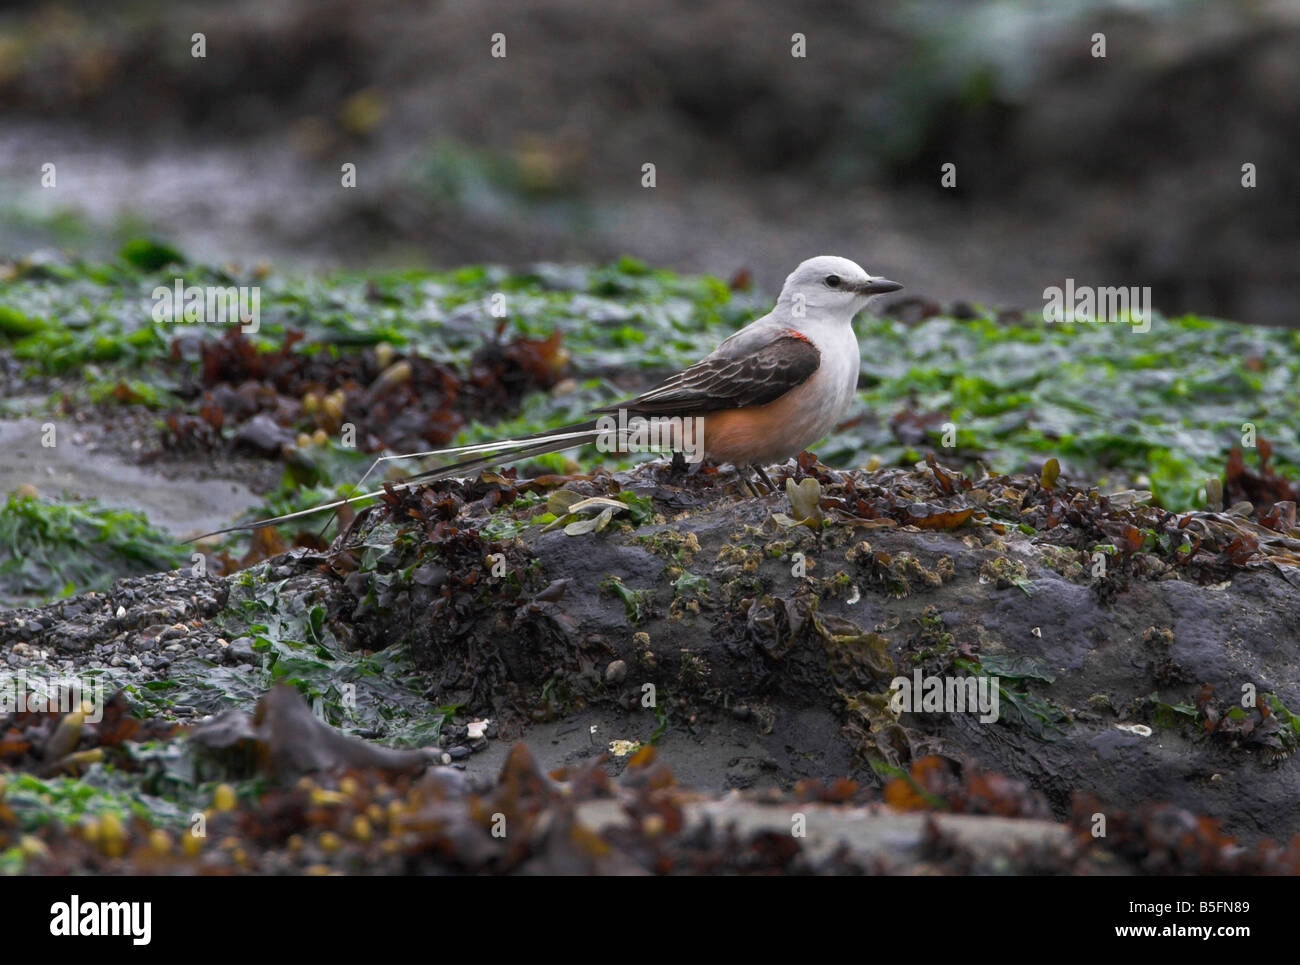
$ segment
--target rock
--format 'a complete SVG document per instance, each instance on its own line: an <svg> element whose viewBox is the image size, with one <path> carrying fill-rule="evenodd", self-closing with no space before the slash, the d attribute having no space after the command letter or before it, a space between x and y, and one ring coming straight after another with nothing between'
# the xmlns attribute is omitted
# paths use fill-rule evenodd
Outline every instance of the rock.
<svg viewBox="0 0 1300 965"><path fill-rule="evenodd" d="M605 682L611 686L617 686L623 683L627 676L628 670L627 663L622 660L614 660L606 668L604 676Z"/></svg>
<svg viewBox="0 0 1300 965"><path fill-rule="evenodd" d="M1300 711L1300 656L1282 642L1300 637L1300 590L1263 560L1223 568L1220 550L1207 545L1190 565L1139 552L1112 565L1101 580L1078 562L1098 540L1088 526L1157 525L1156 511L1138 504L1103 511L1086 493L1056 480L1050 496L1078 506L1034 536L979 512L945 470L886 470L825 475L821 495L882 493L870 531L829 513L825 528L781 527L770 516L784 506L738 497L722 486L702 492L694 511L665 523L577 536L527 529L509 567L529 579L509 592L478 569L489 545L425 545L422 566L436 559L448 569L448 608L413 616L399 611L370 612L352 628L360 640L409 646L421 665L451 683L438 699L466 703L466 712L496 717L503 707L495 694L559 692L566 703L533 706L538 727L576 703L624 715L611 737L648 740L660 722L638 699L621 706L610 690L633 674L671 704L672 721L689 720L695 746L732 748L688 776L750 787L842 775L877 784L869 759L901 767L934 752L1023 779L1044 792L1062 817L1074 790L1093 790L1117 807L1132 808L1156 798L1224 820L1227 831L1248 840L1262 832L1283 840L1300 830L1300 815L1286 803L1300 795L1300 770L1274 763L1296 740L1284 729L1251 744L1239 735L1206 738L1196 696L1206 684L1226 700L1248 681ZM1000 694L998 719L918 708L895 721L886 711L895 674L915 668L942 679L987 678ZM569 484L582 495L670 491L652 464L600 484ZM988 481L986 503L1043 492L1037 475ZM665 577L666 567L708 580L695 613L680 607L680 576ZM1094 741L1116 733L1116 722L1150 726L1155 733L1098 754ZM569 581L561 599L520 607L560 578ZM1098 694L1107 696L1115 712L1078 713ZM1169 627L1172 642L1155 649L1147 629ZM815 565L796 577L789 561L796 550ZM1212 794L1197 774L1224 773ZM604 671L595 677L581 668L599 654ZM615 724L602 718L594 741L601 744ZM695 549L688 560L679 550L689 536Z"/></svg>
<svg viewBox="0 0 1300 965"><path fill-rule="evenodd" d="M229 642L228 653L231 659L238 662L253 664L261 664L261 657L254 649L255 639L249 636L240 636Z"/></svg>
<svg viewBox="0 0 1300 965"><path fill-rule="evenodd" d="M534 747L546 771L599 755L611 740L657 742L685 786L764 788L846 776L879 785L871 760L904 767L934 753L1016 778L1038 790L1062 818L1075 791L1095 793L1106 806L1132 810L1158 798L1219 820L1245 842L1300 833L1300 776L1289 712L1300 711L1300 587L1288 581L1296 568L1250 554L1233 563L1217 535L1218 513L1166 518L1145 507L1107 508L1058 480L1048 495L1034 475L981 481L981 514L967 513L969 493L941 471L892 469L821 475L823 500L853 502L854 519L829 510L819 531L772 522L785 501L744 498L717 480L666 481L666 469L652 463L633 471L566 482L584 497L631 491L684 510L579 537L527 527L516 541L484 537L484 500L463 497L453 524L388 552L378 572L408 607L354 613L356 594L323 568L298 566L279 598L288 613L324 606L328 624L362 650L405 649L431 678L426 709L461 704L462 719L491 721L479 739L448 725L443 734L472 772L499 763L503 742L484 742L499 721ZM125 618L95 607L68 620L51 608L0 612L0 645L22 667L47 648L83 667L122 662L124 628L176 621L185 606L195 624L157 653L156 678L213 650L228 626L225 581L160 575L121 581L112 592ZM892 679L916 672L942 680L985 679L999 694L998 718L922 706L891 713ZM1123 526L1175 532L1183 520L1207 541L1189 560L1165 558L1159 549L1114 552L1101 579L1086 564L1096 541L1125 537ZM1228 715L1247 683L1264 696L1270 714ZM392 541L391 524L378 511L359 523L353 538ZM413 562L446 574L437 591L400 577ZM223 652L242 663L261 664L250 636L237 636ZM511 580L493 579L483 560L504 555ZM1030 532L989 515L1003 502ZM1049 526L1037 517L1052 500L1068 500ZM473 482L439 484L458 498L472 495ZM795 551L816 564L797 577L790 562ZM49 625L34 644L21 644L35 622ZM544 593L562 579L565 593Z"/></svg>
<svg viewBox="0 0 1300 965"><path fill-rule="evenodd" d="M294 444L295 436L291 429L276 422L274 418L267 413L259 413L240 425L234 437L235 445L266 455L278 455L285 447Z"/></svg>

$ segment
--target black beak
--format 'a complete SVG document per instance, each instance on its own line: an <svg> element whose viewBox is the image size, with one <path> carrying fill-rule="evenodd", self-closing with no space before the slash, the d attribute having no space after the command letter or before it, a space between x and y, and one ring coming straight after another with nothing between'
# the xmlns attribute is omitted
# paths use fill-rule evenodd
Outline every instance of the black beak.
<svg viewBox="0 0 1300 965"><path fill-rule="evenodd" d="M901 284L882 277L878 277L860 285L855 290L861 295L875 295L893 292L900 290L905 286Z"/></svg>

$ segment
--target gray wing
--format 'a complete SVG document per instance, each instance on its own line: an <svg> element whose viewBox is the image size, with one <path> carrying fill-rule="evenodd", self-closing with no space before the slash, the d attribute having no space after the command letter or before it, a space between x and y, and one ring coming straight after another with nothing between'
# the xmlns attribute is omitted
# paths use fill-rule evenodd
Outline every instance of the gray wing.
<svg viewBox="0 0 1300 965"><path fill-rule="evenodd" d="M674 375L658 386L632 399L592 410L596 412L613 412L620 409L650 415L693 415L714 411L768 404L809 379L820 365L820 351L804 336L788 328L779 332L751 353L739 356L715 353Z"/></svg>

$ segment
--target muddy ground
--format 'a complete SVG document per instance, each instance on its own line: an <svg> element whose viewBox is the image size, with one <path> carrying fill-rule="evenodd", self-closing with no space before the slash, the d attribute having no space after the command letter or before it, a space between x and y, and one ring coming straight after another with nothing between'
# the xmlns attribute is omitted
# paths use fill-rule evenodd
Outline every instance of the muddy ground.
<svg viewBox="0 0 1300 965"><path fill-rule="evenodd" d="M805 488L753 496L716 469L684 476L662 461L624 473L518 480L513 471L406 493L361 513L327 551L297 549L229 579L176 572L121 581L109 592L0 614L0 642L8 668L73 673L99 667L136 693L201 674L214 684L167 706L166 718L195 721L186 746L219 775L240 777L231 755L278 787L230 808L237 843L276 806L297 814L280 832L192 855L169 844L158 859L142 824L115 855L52 835L52 868L83 861L111 870L159 860L164 869L325 870L592 870L1019 871L1284 870L1295 854L1269 844L1297 834L1295 748L1300 740L1296 662L1299 533L1223 512L1168 513L1143 506L1141 493L1107 498L1042 477L988 477L972 482L939 466L840 473L805 458L782 473ZM293 635L336 657L407 654L413 662L397 675L334 675L356 686L331 728L331 696L315 688L317 717L291 689L273 690L251 719L248 710L293 657L282 646ZM891 709L890 681L918 670L926 676L984 676L1000 695L997 721L972 713ZM425 751L383 751L395 733L373 709L394 701L417 713L451 712ZM529 815L530 844L501 850L483 808L489 802ZM998 823L916 823L907 810L1003 815ZM826 820L809 840L785 833L808 800ZM379 805L391 842L346 829ZM295 794L332 801L328 822L285 802ZM403 774L386 792L357 791L358 774ZM436 801L439 820L403 824ZM1112 823L1108 836L1093 837L1098 815ZM724 858L729 833L745 846ZM104 740L88 726L84 746ZM1243 687L1258 697L1242 711Z"/></svg>
<svg viewBox="0 0 1300 965"><path fill-rule="evenodd" d="M32 258L5 267L7 351L0 354L0 440L12 450L0 523L0 682L84 680L100 703L0 707L0 871L188 872L601 871L644 872L1245 872L1297 870L1294 749L1300 741L1294 650L1300 547L1296 508L1293 334L1193 319L1163 319L1149 333L1062 329L1024 317L913 303L858 321L864 366L859 406L819 448L835 472L809 453L772 470L777 489L755 493L726 468L623 463L615 453L556 456L425 489L392 491L325 530L321 519L188 545L176 542L237 516L286 512L347 493L376 454L515 436L565 423L690 361L771 303L761 293L626 262L601 266L320 279L264 277L265 341L154 329L140 305L182 255L148 242L128 245L110 266ZM917 679L973 688L986 705L895 703L897 685ZM513 328L481 313L496 289L513 292Z"/></svg>

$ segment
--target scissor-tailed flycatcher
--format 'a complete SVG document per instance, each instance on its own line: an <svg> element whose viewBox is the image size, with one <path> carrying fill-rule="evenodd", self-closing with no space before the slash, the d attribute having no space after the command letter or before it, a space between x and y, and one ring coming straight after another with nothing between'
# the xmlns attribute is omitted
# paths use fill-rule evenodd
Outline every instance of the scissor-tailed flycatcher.
<svg viewBox="0 0 1300 965"><path fill-rule="evenodd" d="M769 484L762 466L793 456L827 434L842 418L856 392L860 361L852 320L872 296L900 290L901 284L871 275L856 263L837 256L820 256L804 261L788 276L774 309L724 340L711 354L637 397L592 411L655 419L699 420L704 457L758 472ZM491 465L573 448L608 437L607 418L517 438L410 455L474 455L464 461L413 475L393 488L408 488L416 483L466 475ZM224 532L273 525L383 494L381 490L291 514L217 531ZM617 439L627 439L620 429Z"/></svg>

